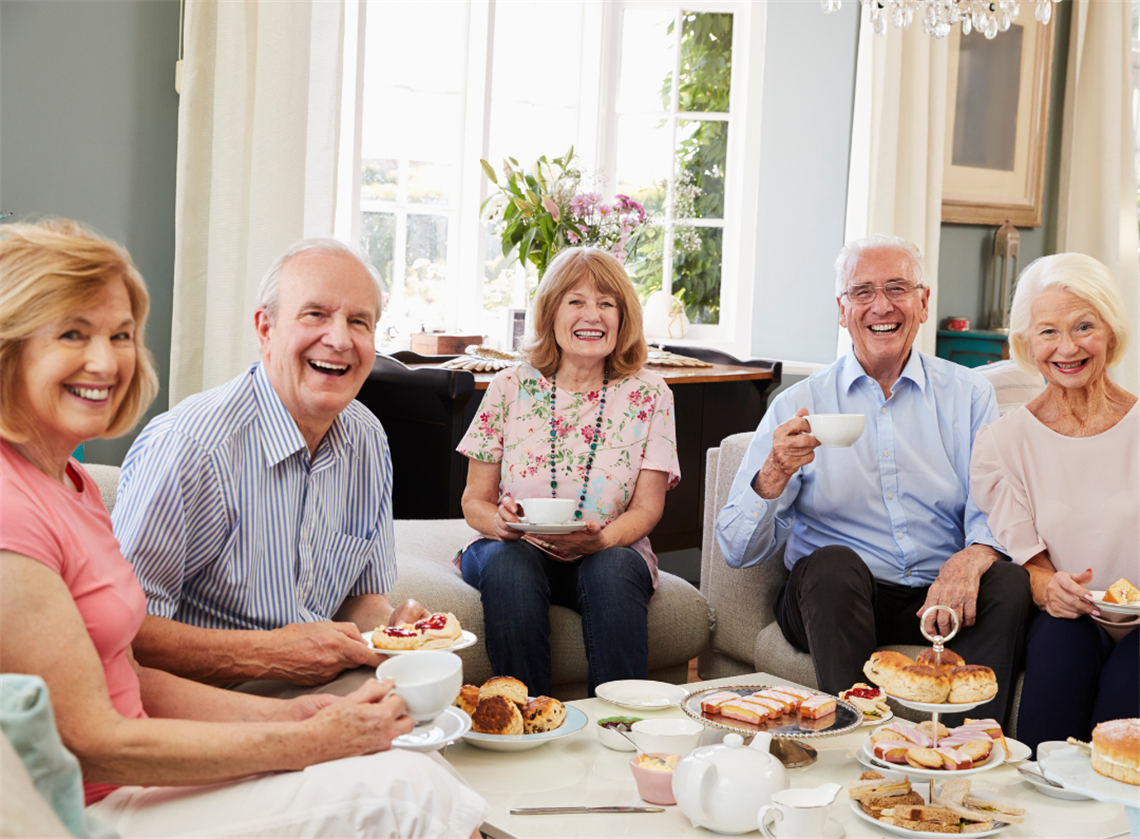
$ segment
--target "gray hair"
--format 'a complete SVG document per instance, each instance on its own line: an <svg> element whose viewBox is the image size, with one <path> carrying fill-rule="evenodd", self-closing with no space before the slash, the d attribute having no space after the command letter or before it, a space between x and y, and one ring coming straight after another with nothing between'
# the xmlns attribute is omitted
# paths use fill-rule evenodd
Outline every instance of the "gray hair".
<svg viewBox="0 0 1140 839"><path fill-rule="evenodd" d="M1023 370L1036 374L1040 374L1029 353L1029 340L1032 327L1032 304L1040 294L1048 290L1062 290L1070 292L1094 308L1110 330L1115 344L1106 351L1106 367L1112 367L1120 361L1130 342L1130 329L1126 304L1118 282L1108 267L1093 257L1078 253L1062 253L1038 258L1023 270L1017 281L1011 308L1009 344L1011 356Z"/></svg>
<svg viewBox="0 0 1140 839"><path fill-rule="evenodd" d="M280 276L287 262L299 254L308 252L347 257L355 260L366 270L375 285L377 294L377 306L376 317L379 321L383 288L380 276L375 267L371 264L369 255L363 248L331 238L319 237L312 237L300 240L282 253L265 274L259 286L256 301L256 308L265 308L270 323L275 320L279 304L280 286Z"/></svg>
<svg viewBox="0 0 1140 839"><path fill-rule="evenodd" d="M865 253L878 250L890 250L899 252L906 257L910 265L912 282L917 286L923 286L925 278L924 263L921 253L914 244L900 237L883 233L869 235L852 241L844 245L835 262L836 282L836 296L841 297L853 275L858 261Z"/></svg>

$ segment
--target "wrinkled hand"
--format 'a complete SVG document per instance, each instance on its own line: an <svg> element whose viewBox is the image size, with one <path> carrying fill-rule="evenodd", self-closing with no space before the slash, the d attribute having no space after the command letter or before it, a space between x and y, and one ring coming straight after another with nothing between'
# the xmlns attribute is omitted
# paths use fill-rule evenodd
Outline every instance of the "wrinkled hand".
<svg viewBox="0 0 1140 839"><path fill-rule="evenodd" d="M552 535L544 535L540 537L542 541L560 550L577 554L587 555L599 552L613 546L610 542L605 527L595 521L586 522L585 529L568 534Z"/></svg>
<svg viewBox="0 0 1140 839"><path fill-rule="evenodd" d="M807 408L801 408L794 417L776 427L773 433L772 448L755 481L754 489L761 498L770 499L778 498L798 469L814 460L814 450L821 444L810 432L810 423L804 419L809 413Z"/></svg>
<svg viewBox="0 0 1140 839"><path fill-rule="evenodd" d="M407 713L404 700L396 694L389 695L394 683L390 678L382 681L369 680L356 690L344 697L331 697L333 701L312 716L308 724L322 729L321 737L328 738L328 743L334 752L343 756L372 753L389 749L393 739L413 731L415 722Z"/></svg>
<svg viewBox="0 0 1140 839"><path fill-rule="evenodd" d="M414 623L431 615L418 601L411 599L405 601L393 610L388 622L388 626L395 626L406 623Z"/></svg>
<svg viewBox="0 0 1140 839"><path fill-rule="evenodd" d="M1100 614L1091 602L1092 595L1084 586L1092 580L1093 574L1091 568L1074 576L1061 571L1056 572L1051 579L1046 590L1045 610L1054 617L1074 619L1086 614Z"/></svg>
<svg viewBox="0 0 1140 839"><path fill-rule="evenodd" d="M315 622L289 625L267 633L273 648L273 660L264 678L286 680L297 685L307 686L325 684L345 670L361 666L375 667L385 660L384 656L369 647L355 624L348 622Z"/></svg>
<svg viewBox="0 0 1140 839"><path fill-rule="evenodd" d="M937 578L929 589L925 603L915 614L921 618L924 611L934 605L949 606L957 614L960 627L972 626L976 619L977 595L982 575L997 558L996 552L984 545L972 545L950 557L941 567ZM926 618L924 625L930 634L949 635L953 627L952 619L946 611L940 609Z"/></svg>
<svg viewBox="0 0 1140 839"><path fill-rule="evenodd" d="M325 708L344 700L344 698L331 694L306 694L287 700L282 700L276 713L270 719L274 721L300 722L310 718Z"/></svg>
<svg viewBox="0 0 1140 839"><path fill-rule="evenodd" d="M498 509L492 523L492 530L494 537L502 541L517 541L523 537L523 533L507 526L507 522L518 523L523 512L522 508L510 495L504 495L499 502Z"/></svg>

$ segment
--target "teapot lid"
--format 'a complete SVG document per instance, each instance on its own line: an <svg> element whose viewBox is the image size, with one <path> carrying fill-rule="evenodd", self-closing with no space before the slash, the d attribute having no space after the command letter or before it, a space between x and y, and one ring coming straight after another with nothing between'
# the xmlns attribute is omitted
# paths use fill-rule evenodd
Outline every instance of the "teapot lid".
<svg viewBox="0 0 1140 839"><path fill-rule="evenodd" d="M737 733L730 733L725 735L721 744L712 744L690 752L694 759L707 760L715 764L723 770L746 770L768 765L774 759L767 752L745 747L743 737Z"/></svg>

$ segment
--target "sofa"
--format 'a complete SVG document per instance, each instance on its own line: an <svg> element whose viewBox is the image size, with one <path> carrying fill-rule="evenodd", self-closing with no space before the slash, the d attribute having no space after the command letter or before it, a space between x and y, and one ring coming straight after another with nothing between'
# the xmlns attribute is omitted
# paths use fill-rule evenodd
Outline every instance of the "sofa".
<svg viewBox="0 0 1140 839"><path fill-rule="evenodd" d="M709 449L706 462L705 498L700 587L716 617L709 648L699 657L698 674L704 680L762 671L809 687L818 687L810 655L795 650L785 639L773 612L777 591L789 575L780 554L764 564L745 569L731 569L725 562L715 536L716 517L727 502L729 490L753 436L750 432L728 436L718 448ZM1044 379L1027 375L1007 360L977 370L995 386L1000 414L1004 414L1036 396L1044 387ZM1012 710L1006 730L1016 736L1016 720L1023 680L1020 675L1015 686ZM923 648L909 645L890 645L882 648L896 650L913 658ZM895 705L895 714L919 721L924 715Z"/></svg>
<svg viewBox="0 0 1140 839"><path fill-rule="evenodd" d="M388 596L394 604L413 597L432 611L452 611L464 627L483 639L483 613L479 592L465 583L451 559L475 533L462 519L450 520L398 520L394 522L398 578ZM711 610L703 595L685 580L661 571L658 589L649 606L649 678L679 684L687 681L688 663L707 648L712 630ZM586 697L586 660L579 615L563 606L551 606L552 693L562 701ZM463 660L465 681L479 684L494 675L482 641L458 653ZM98 484L106 507L113 509L117 493L118 467L85 463L85 467Z"/></svg>

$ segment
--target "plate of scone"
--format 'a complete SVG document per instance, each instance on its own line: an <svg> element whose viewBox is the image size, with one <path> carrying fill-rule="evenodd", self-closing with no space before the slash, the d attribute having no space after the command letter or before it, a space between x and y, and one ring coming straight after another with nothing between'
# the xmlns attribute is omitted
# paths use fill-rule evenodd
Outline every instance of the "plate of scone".
<svg viewBox="0 0 1140 839"><path fill-rule="evenodd" d="M536 748L552 740L567 736L585 727L588 719L583 712L552 697L529 695L526 685L519 680L506 675L491 678L481 686L464 685L453 704L468 714L472 720L471 730L463 734L463 739L479 748L495 751L522 751Z"/></svg>
<svg viewBox="0 0 1140 839"><path fill-rule="evenodd" d="M453 613L436 613L413 623L376 627L373 631L362 633L362 637L374 649L387 655L399 655L424 650L437 650L456 651L473 645L478 639L474 633L462 629L458 620Z"/></svg>
<svg viewBox="0 0 1140 839"><path fill-rule="evenodd" d="M933 649L923 649L914 660L900 652L885 650L874 652L864 666L863 670L868 679L905 707L925 712L946 711L967 711L992 699L997 693L998 687L995 675L991 668L980 665L967 665L960 656L948 649L937 652Z"/></svg>

